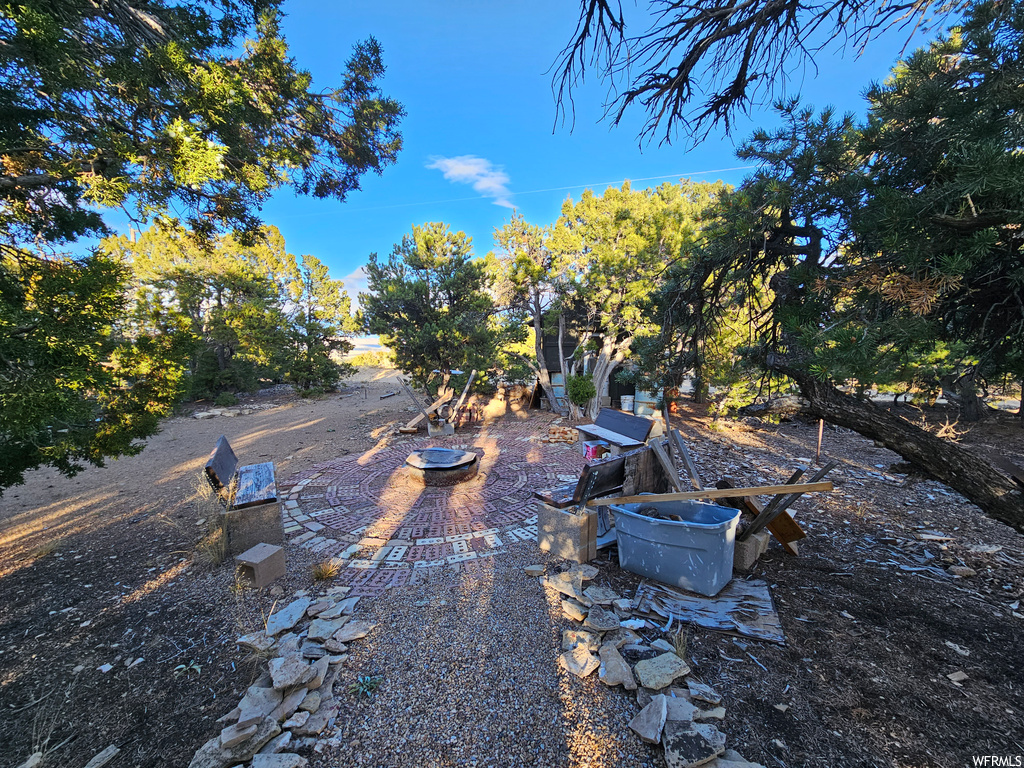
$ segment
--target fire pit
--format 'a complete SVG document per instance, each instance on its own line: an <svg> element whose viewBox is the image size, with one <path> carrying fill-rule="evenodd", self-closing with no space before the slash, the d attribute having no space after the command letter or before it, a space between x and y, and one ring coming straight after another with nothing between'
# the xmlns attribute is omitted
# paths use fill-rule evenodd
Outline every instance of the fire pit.
<svg viewBox="0 0 1024 768"><path fill-rule="evenodd" d="M475 453L443 448L427 448L413 451L406 460L410 475L427 486L442 487L452 486L475 477L478 469L478 458Z"/></svg>

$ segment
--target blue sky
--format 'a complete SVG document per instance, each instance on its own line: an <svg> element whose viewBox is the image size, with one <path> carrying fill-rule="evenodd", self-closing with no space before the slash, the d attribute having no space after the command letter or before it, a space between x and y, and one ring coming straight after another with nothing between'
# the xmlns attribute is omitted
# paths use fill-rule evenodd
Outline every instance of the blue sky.
<svg viewBox="0 0 1024 768"><path fill-rule="evenodd" d="M577 93L575 126L557 124L549 68L575 29L577 2L424 2L329 3L318 0L288 0L283 30L298 64L312 72L316 86L335 86L354 42L373 34L382 44L387 71L383 90L403 103L408 113L402 125L404 148L396 164L379 176L364 177L362 188L342 204L279 193L264 209L264 220L280 228L292 253L311 253L327 263L336 278L347 278L351 294L361 290L359 269L373 251L384 257L414 224L440 220L472 236L477 256L493 249L493 230L508 220L514 206L535 224L552 223L564 199L589 187L599 191L628 177L640 188L683 177L739 183L744 175L734 147L756 126L772 122L770 110L755 111L730 140L715 134L694 150L679 146L639 145L637 137L644 116L637 111L615 129L601 119L607 86L593 81ZM816 72L796 73L794 88L813 104L863 112L862 92L871 80L884 78L899 53L904 39L897 34L876 43L863 57L822 54Z"/></svg>

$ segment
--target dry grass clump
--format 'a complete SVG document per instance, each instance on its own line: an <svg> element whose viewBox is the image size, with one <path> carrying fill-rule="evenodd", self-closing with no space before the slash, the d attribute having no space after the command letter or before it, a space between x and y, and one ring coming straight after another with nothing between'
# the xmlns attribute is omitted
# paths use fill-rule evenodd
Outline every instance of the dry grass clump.
<svg viewBox="0 0 1024 768"><path fill-rule="evenodd" d="M200 479L193 486L192 504L198 519L205 521L206 533L196 546L196 560L213 569L223 563L227 557L228 551L226 531L221 524L221 515L222 507L219 498L210 485L205 479Z"/></svg>
<svg viewBox="0 0 1024 768"><path fill-rule="evenodd" d="M332 558L317 562L312 567L312 576L315 581L324 581L329 580L337 576L341 570L341 564Z"/></svg>

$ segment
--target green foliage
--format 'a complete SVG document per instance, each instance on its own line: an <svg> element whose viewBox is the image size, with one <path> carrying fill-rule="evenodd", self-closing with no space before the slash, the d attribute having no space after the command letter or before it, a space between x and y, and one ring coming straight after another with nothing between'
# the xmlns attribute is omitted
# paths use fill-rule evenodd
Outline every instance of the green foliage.
<svg viewBox="0 0 1024 768"><path fill-rule="evenodd" d="M313 256L296 257L288 252L278 229L269 227L255 244L245 245L230 235L213 240L197 241L189 232L155 227L145 232L134 242L124 237L105 240L103 247L130 260L135 273L136 295L133 320L141 330L164 338L189 372L188 393L192 398L217 396L224 392L254 391L262 380L291 382L301 391L317 387L321 392L334 386L354 369L339 358L352 347L347 338L357 325L350 313L350 301L340 281L331 279L325 266Z"/></svg>
<svg viewBox="0 0 1024 768"><path fill-rule="evenodd" d="M369 697L375 692L383 680L383 676L360 675L348 688L349 693L355 694L358 697L364 696Z"/></svg>
<svg viewBox="0 0 1024 768"><path fill-rule="evenodd" d="M274 301L273 276L217 263L213 271L231 303L210 308L205 292L211 283L190 266L184 252L195 254L220 231L237 230L237 247L258 241L257 209L278 188L289 185L298 193L343 200L368 170L379 173L398 156L402 107L378 90L383 70L380 48L372 38L356 46L337 88L314 87L310 75L296 66L280 33L279 0L102 2L87 0L0 2L0 300L0 489L21 480L23 470L47 463L70 475L85 461L101 464L104 457L136 452L186 384L194 394L249 388L268 370L281 370L280 351L291 345L289 374L298 383L333 379L338 369L323 364L319 331L293 325ZM109 234L104 215L110 208L174 229L180 215L197 238L189 248L181 247L174 271L150 275L132 322L126 316L127 271L121 261L106 254L71 260L58 250L81 237Z"/></svg>
<svg viewBox="0 0 1024 768"><path fill-rule="evenodd" d="M648 356L699 365L701 344L745 323L747 340L727 343L750 363L787 374L892 391L919 391L934 397L940 387L971 399L987 380L1022 375L1020 349L1024 348L1024 299L1019 230L1024 223L1024 130L1016 116L1013 94L1024 84L1024 5L977 4L959 29L902 61L885 83L871 87L867 121L801 108L794 101L779 105L783 126L773 131L759 131L739 150L741 158L759 161L761 168L738 191L723 196L709 213L709 243L670 276L656 301L663 330Z"/></svg>
<svg viewBox="0 0 1024 768"><path fill-rule="evenodd" d="M355 367L386 368L394 368L395 363L393 354L387 350L370 350L357 354L348 356L345 361Z"/></svg>
<svg viewBox="0 0 1024 768"><path fill-rule="evenodd" d="M359 295L367 332L379 334L384 345L393 352L397 366L422 386L434 389L447 386L454 370L489 370L495 367L495 353L504 331L488 290L491 280L483 259L473 259L471 241L463 232L451 232L445 224L431 223L414 229L394 249L387 261L382 261L373 253L366 268L369 293Z"/></svg>
<svg viewBox="0 0 1024 768"><path fill-rule="evenodd" d="M653 190L633 191L627 182L621 189L609 188L600 198L587 190L577 204L567 200L550 239L559 294L559 310L568 317L568 325L579 342L571 369L578 371L585 353L590 353L594 390L601 392L612 371L630 357L634 346L658 334L657 322L649 307L667 271L688 260L690 252L703 240L703 211L724 191L724 185L688 182L678 185L664 184Z"/></svg>
<svg viewBox="0 0 1024 768"><path fill-rule="evenodd" d="M188 213L188 227L209 234L222 224L253 230L253 213L275 189L287 184L302 194L343 200L366 171L378 172L394 161L402 143L397 130L403 107L380 94L378 82L383 73L379 44L371 38L357 45L344 68L340 88L314 88L310 74L296 67L280 30L279 0L221 3L214 0L123 2L97 12L95 4L84 0L0 2L5 44L0 55L0 130L4 152L1 220L4 230L22 242L68 240L105 230L100 209L132 205L143 220L164 212L171 203Z"/></svg>
<svg viewBox="0 0 1024 768"><path fill-rule="evenodd" d="M239 400L235 394L228 392L221 392L214 400L216 406L221 407L230 407L238 404Z"/></svg>
<svg viewBox="0 0 1024 768"><path fill-rule="evenodd" d="M597 395L597 390L591 377L580 375L569 375L566 379L566 394L570 401L577 406L584 407Z"/></svg>
<svg viewBox="0 0 1024 768"><path fill-rule="evenodd" d="M166 340L146 334L130 335L120 322L125 310L129 271L123 261L98 254L81 259L60 258L42 259L24 252L2 251L0 263L0 489L21 482L25 471L45 463L71 476L86 462L102 466L104 457L136 454L142 447L137 439L155 433L160 417L167 414L181 392L183 369L167 359Z"/></svg>

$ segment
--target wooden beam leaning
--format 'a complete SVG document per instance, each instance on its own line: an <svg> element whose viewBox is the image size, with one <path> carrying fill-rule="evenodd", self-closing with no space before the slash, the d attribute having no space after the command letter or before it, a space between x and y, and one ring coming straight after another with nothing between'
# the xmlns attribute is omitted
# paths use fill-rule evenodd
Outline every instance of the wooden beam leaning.
<svg viewBox="0 0 1024 768"><path fill-rule="evenodd" d="M790 485L788 494L772 508L770 504L768 509L753 521L740 538L740 540L745 540L762 529L782 513L805 492L804 488L815 485L833 469L838 465L838 461L831 461L812 475L808 484L802 485ZM832 483L828 482L830 491Z"/></svg>
<svg viewBox="0 0 1024 768"><path fill-rule="evenodd" d="M652 449L659 462L668 476L670 482L677 492L684 492L684 487L679 476L678 469L672 461L661 442L661 438L656 438L648 442L648 446Z"/></svg>
<svg viewBox="0 0 1024 768"><path fill-rule="evenodd" d="M688 474L693 485L696 490L704 490L704 486L700 478L695 465L687 449L681 433L676 429L671 430L671 436L675 443L679 455L681 456Z"/></svg>
<svg viewBox="0 0 1024 768"><path fill-rule="evenodd" d="M798 555L798 551L793 542L806 538L806 534L787 512L766 525L769 531L787 553L794 556ZM746 508L755 518L763 513L765 509L755 497L746 496L735 498L727 498L723 501L734 503ZM726 477L718 481L716 488L734 488L734 484L731 478ZM782 497L774 497L773 502L777 499ZM792 477L790 482L795 482Z"/></svg>
<svg viewBox="0 0 1024 768"><path fill-rule="evenodd" d="M462 407L477 373L478 372L474 369L471 373L469 378L454 408L453 418L457 418L459 409Z"/></svg>
<svg viewBox="0 0 1024 768"><path fill-rule="evenodd" d="M425 419L429 421L429 414L434 412L442 405L450 400L454 396L452 392L447 393L436 401L428 408L424 409L421 403L412 390L403 382L400 379L399 382L406 392L413 400L420 412L403 427L402 430L418 430L418 426L421 421Z"/></svg>
<svg viewBox="0 0 1024 768"><path fill-rule="evenodd" d="M777 485L727 489L709 489L677 493L651 494L595 499L588 502L588 506L598 506L616 504L704 499L709 498L715 499L742 496L800 494L814 492L832 491L834 486L831 481L792 485Z"/></svg>

